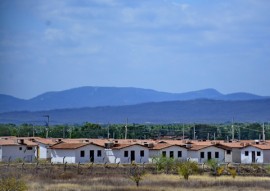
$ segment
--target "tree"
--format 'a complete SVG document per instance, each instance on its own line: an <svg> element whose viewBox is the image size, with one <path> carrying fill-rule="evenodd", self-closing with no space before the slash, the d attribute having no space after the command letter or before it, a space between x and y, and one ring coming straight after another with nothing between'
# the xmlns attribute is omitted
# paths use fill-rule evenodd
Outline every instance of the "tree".
<svg viewBox="0 0 270 191"><path fill-rule="evenodd" d="M143 181L143 176L145 175L145 171L139 169L139 167L134 163L130 164L132 165L132 167L130 171L130 175L129 178L134 182L135 182L137 187L139 187L139 184L142 179Z"/></svg>
<svg viewBox="0 0 270 191"><path fill-rule="evenodd" d="M178 171L179 175L184 177L185 180L188 180L190 175L198 173L199 169L198 164L196 162L190 161L186 161L184 162L180 162L178 165Z"/></svg>

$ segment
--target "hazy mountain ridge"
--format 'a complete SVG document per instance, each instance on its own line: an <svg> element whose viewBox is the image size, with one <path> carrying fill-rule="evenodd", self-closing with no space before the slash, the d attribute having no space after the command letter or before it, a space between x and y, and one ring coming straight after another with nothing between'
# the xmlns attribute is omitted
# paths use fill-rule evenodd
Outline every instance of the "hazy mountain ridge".
<svg viewBox="0 0 270 191"><path fill-rule="evenodd" d="M200 100L174 101L141 104L125 106L111 106L90 108L72 109L66 109L32 112L13 112L0 114L0 122L5 123L31 123L44 125L44 115L50 115L51 124L69 124L89 122L100 123L125 123L126 118L128 117L130 123L198 123L220 123L229 121L234 117L235 121L240 122L262 122L270 120L270 99L243 101L233 101L211 100L204 99Z"/></svg>
<svg viewBox="0 0 270 191"><path fill-rule="evenodd" d="M173 93L161 92L149 89L135 88L127 88L105 87L82 87L56 92L48 92L40 95L28 100L19 99L11 96L5 95L0 95L0 112L21 111L37 111L59 109L106 106L116 106L131 105L150 102L176 101L180 101L198 99L230 100L247 100L264 99L268 97L265 97L247 93L237 93L225 95L221 93L214 89L208 89L183 93Z"/></svg>

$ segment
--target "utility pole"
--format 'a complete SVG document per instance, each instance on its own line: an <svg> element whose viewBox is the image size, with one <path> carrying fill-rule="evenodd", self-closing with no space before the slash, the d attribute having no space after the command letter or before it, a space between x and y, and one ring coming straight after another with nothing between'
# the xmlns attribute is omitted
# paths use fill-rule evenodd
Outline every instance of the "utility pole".
<svg viewBox="0 0 270 191"><path fill-rule="evenodd" d="M241 132L240 128L242 127L239 127L239 132L238 136L239 142L241 139Z"/></svg>
<svg viewBox="0 0 270 191"><path fill-rule="evenodd" d="M194 124L193 131L193 140L197 139L196 138L196 135L195 126Z"/></svg>
<svg viewBox="0 0 270 191"><path fill-rule="evenodd" d="M65 126L63 126L63 140L65 137Z"/></svg>
<svg viewBox="0 0 270 191"><path fill-rule="evenodd" d="M46 138L48 138L49 125L50 117L49 115L45 115L42 117L46 117L47 119L46 126L45 131L46 129Z"/></svg>
<svg viewBox="0 0 270 191"><path fill-rule="evenodd" d="M209 132L207 135L207 140L209 140Z"/></svg>
<svg viewBox="0 0 270 191"><path fill-rule="evenodd" d="M107 133L107 139L109 139L110 135L109 131L110 125L111 124L108 124Z"/></svg>
<svg viewBox="0 0 270 191"><path fill-rule="evenodd" d="M127 117L125 128L125 139L127 139L127 129L128 123L128 119Z"/></svg>
<svg viewBox="0 0 270 191"><path fill-rule="evenodd" d="M182 134L182 138L184 141L185 138L184 125L183 123Z"/></svg>
<svg viewBox="0 0 270 191"><path fill-rule="evenodd" d="M265 141L265 127L263 122L262 136L263 141Z"/></svg>
<svg viewBox="0 0 270 191"><path fill-rule="evenodd" d="M216 139L216 135L214 131L214 142Z"/></svg>
<svg viewBox="0 0 270 191"><path fill-rule="evenodd" d="M34 125L33 126L33 134L32 134L34 138L35 134Z"/></svg>
<svg viewBox="0 0 270 191"><path fill-rule="evenodd" d="M233 117L232 124L232 142L234 139L234 119Z"/></svg>

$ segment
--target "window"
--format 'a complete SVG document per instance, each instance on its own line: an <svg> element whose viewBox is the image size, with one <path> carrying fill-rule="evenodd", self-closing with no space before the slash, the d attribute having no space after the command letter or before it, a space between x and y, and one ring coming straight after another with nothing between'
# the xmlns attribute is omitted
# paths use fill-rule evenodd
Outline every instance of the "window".
<svg viewBox="0 0 270 191"><path fill-rule="evenodd" d="M204 158L204 152L201 152L200 155L201 158Z"/></svg>
<svg viewBox="0 0 270 191"><path fill-rule="evenodd" d="M102 154L101 150L97 150L97 157L101 157L102 155Z"/></svg>
<svg viewBox="0 0 270 191"><path fill-rule="evenodd" d="M33 150L33 148L31 147L27 147L27 150Z"/></svg>
<svg viewBox="0 0 270 191"><path fill-rule="evenodd" d="M248 156L249 154L249 152L247 151L245 151L245 156Z"/></svg>
<svg viewBox="0 0 270 191"><path fill-rule="evenodd" d="M165 157L166 157L166 151L162 151L162 156Z"/></svg>
<svg viewBox="0 0 270 191"><path fill-rule="evenodd" d="M124 157L128 157L128 151L124 151Z"/></svg>
<svg viewBox="0 0 270 191"><path fill-rule="evenodd" d="M226 151L229 156L231 154L231 150L228 150Z"/></svg>
<svg viewBox="0 0 270 191"><path fill-rule="evenodd" d="M215 158L219 158L219 152L215 152Z"/></svg>
<svg viewBox="0 0 270 191"><path fill-rule="evenodd" d="M83 150L81 151L80 152L80 157L84 157L85 155L85 151Z"/></svg>
<svg viewBox="0 0 270 191"><path fill-rule="evenodd" d="M19 147L19 150L22 150L22 147Z"/></svg>
<svg viewBox="0 0 270 191"><path fill-rule="evenodd" d="M170 158L174 158L174 151L170 151Z"/></svg>
<svg viewBox="0 0 270 191"><path fill-rule="evenodd" d="M178 151L178 158L181 158L182 156L182 151Z"/></svg>
<svg viewBox="0 0 270 191"><path fill-rule="evenodd" d="M261 156L261 152L259 151L257 151L257 156Z"/></svg>
<svg viewBox="0 0 270 191"><path fill-rule="evenodd" d="M144 157L144 150L141 150L140 152L140 156L143 157Z"/></svg>

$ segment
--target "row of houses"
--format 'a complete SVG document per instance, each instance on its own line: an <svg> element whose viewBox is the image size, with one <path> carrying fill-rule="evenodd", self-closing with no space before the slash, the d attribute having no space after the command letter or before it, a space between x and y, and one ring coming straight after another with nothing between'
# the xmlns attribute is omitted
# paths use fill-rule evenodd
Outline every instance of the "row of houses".
<svg viewBox="0 0 270 191"><path fill-rule="evenodd" d="M21 138L15 137L0 137L0 161L7 161L22 160L26 162L33 162L37 159L49 160L54 163L87 163L91 162L96 163L130 163L133 161L137 163L153 163L158 157L162 156L175 159L176 160L191 160L200 163L204 163L210 159L214 159L221 163L241 163L245 164L250 163L270 163L270 141L253 141L249 140L243 141L219 141L197 140L127 140L99 139L54 139L52 138L46 139L38 137L25 137Z"/></svg>

